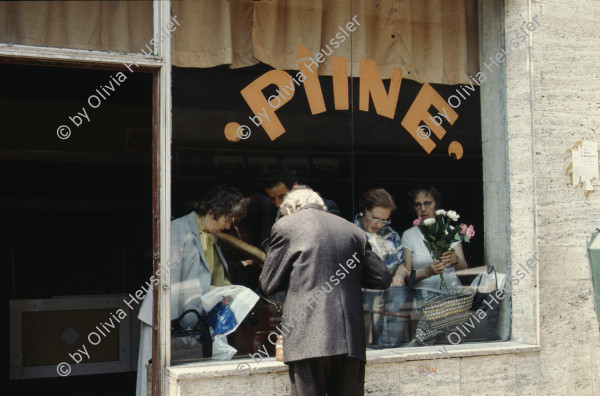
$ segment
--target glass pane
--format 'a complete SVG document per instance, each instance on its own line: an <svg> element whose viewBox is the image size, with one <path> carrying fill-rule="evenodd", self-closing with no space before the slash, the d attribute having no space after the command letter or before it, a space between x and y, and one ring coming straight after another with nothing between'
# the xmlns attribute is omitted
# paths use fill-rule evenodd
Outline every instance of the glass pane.
<svg viewBox="0 0 600 396"><path fill-rule="evenodd" d="M434 11L421 4L399 2L368 6L359 11L358 21L368 30L371 23L378 26L379 33L369 33L353 41L353 59L361 58L353 64L353 91L357 93L352 107L355 165L356 220L367 231L372 245L399 279L386 291L363 290L365 326L369 348L376 349L412 345L435 345L499 339L497 328L499 305L488 308L481 299L497 289L494 272L488 275L484 258L482 143L477 48L477 2L464 1L446 5ZM448 223L460 231L452 240L442 243ZM452 210L461 215L457 222L450 221L439 209ZM441 226L413 225L415 219L429 218ZM376 188L382 188L394 197L396 209L384 200L385 196ZM469 225L474 225L475 235L467 244L465 235ZM409 268L417 274L412 290L404 285L410 282ZM482 272L484 277L478 290L476 274ZM441 21L455 20L452 29ZM385 226L380 219L392 221ZM498 287L503 282L499 273Z"/></svg>
<svg viewBox="0 0 600 396"><path fill-rule="evenodd" d="M182 222L188 221L195 227L196 217L185 203L201 200L211 187L223 184L234 186L242 192L248 204L245 217L231 213L235 220L230 228L221 231L262 250L278 214L281 197L296 183L308 185L324 197L330 210L350 220L353 212L353 177L351 120L348 79L340 84L346 97L342 112L335 109L330 58L317 70L316 65L298 66L305 57L320 50L320 42L335 36L335 32L328 29L321 34L307 34L300 28L300 20L292 17L301 11L321 18L323 11L320 6L303 6L260 2L252 2L258 21L256 25L247 24L245 17L253 17L239 5L220 3L225 9L212 10L213 14L231 13L236 25L218 27L223 33L232 28L232 52L237 54L235 46L244 44L240 32L240 26L250 28L258 41L265 44L264 48L253 47L255 61L236 66L218 65L213 67L173 68L173 144L172 209L174 220L171 231L181 232ZM234 357L246 357L259 351L275 357L275 338L268 339L269 333L279 333L285 292L269 296L259 293L258 280L263 263L251 254L228 243L221 237L218 244L223 253L232 283L245 286L261 295L251 312L234 332L227 337L229 345L235 349ZM277 15L288 15L290 25L264 29L265 23ZM202 256L195 245L191 253L181 243L172 246L173 251L186 255ZM345 57L344 69L348 63L350 45L348 39L333 56ZM174 54L194 43L174 42ZM204 294L213 279L204 285L204 274L198 274ZM182 57L173 63L189 66ZM198 63L214 61L206 57ZM205 215L197 211L202 223ZM212 41L197 45L211 46ZM173 12L180 12L176 3ZM185 310L180 306L177 315Z"/></svg>
<svg viewBox="0 0 600 396"><path fill-rule="evenodd" d="M297 1L281 4L262 2L201 5L183 2L174 2L174 10L210 16L200 28L218 32L213 40L184 39L185 24L174 40L173 116L172 233L177 234L171 249L181 257L192 257L201 268L194 276L194 304L200 314L207 314L199 300L216 281L206 266L206 242L184 243L202 229L209 230L208 206L198 212L198 204L212 187L224 184L236 187L246 199L246 212L227 211L219 230L262 250L278 215L277 206L295 182L306 184L337 205L339 215L366 230L374 250L399 277L394 284L409 283L409 265L419 272L413 299L407 296L409 287L374 292L364 289L363 309L368 347L373 349L406 346L414 340L419 345L447 343L450 332L474 315L481 296L470 287L478 272L484 272L482 149L478 67L477 8L476 1L463 0L458 8L445 5L434 12L419 4L410 9L405 1L362 5L351 12L350 2L337 2L334 8L304 5L302 24L293 18L299 10ZM271 358L276 350L268 338L270 332L281 333L281 304L285 303L285 293L261 297L252 311L226 340L235 350L233 357L249 357L262 350ZM423 233L412 225L416 217L432 216L437 209L455 210L461 217L455 225L462 243L451 243L452 251L444 256L446 286L440 289L441 277L430 271L442 271L423 241ZM210 267L226 265L230 282L257 291L261 263L251 251L220 237ZM427 307L438 302L443 309L459 304L460 315L450 316L442 329L435 321L425 320ZM459 342L497 339L495 322L481 327ZM417 185L434 185L433 194L407 195ZM395 205L376 200L387 193L395 199ZM470 243L465 242L472 229L460 227L463 222L477 230ZM482 280L480 292L486 291L493 273ZM458 22L454 29L440 22L450 18ZM412 261L401 254L403 249L413 249ZM186 310L180 304L171 319ZM204 358L198 352L192 362ZM173 280L183 285L187 278ZM171 295L181 302L181 295Z"/></svg>

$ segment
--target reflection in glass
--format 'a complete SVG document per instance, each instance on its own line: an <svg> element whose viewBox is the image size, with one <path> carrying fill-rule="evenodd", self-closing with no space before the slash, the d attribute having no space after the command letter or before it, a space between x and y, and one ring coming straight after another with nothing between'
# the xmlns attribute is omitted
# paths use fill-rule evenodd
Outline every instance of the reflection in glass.
<svg viewBox="0 0 600 396"><path fill-rule="evenodd" d="M371 243L386 261L396 274L393 292L365 296L366 326L371 347L405 346L414 338L417 325L410 312L428 301L449 293L439 291L440 276L426 271L442 271L421 248L423 236L410 233L416 210L424 217L433 209L454 208L483 235L482 171L479 87L469 76L477 74L478 56L477 2L465 0L432 12L408 2L381 2L350 8L351 1L335 2L329 9L307 2L251 2L242 6L236 3L174 2L174 13L199 18L203 23L182 24L173 38L173 138L172 213L181 217L186 201L223 182L237 187L245 195L248 205L246 217L236 217L228 233L255 248L266 250L271 227L279 217L278 206L295 183L307 184L331 202L327 208L373 234ZM264 349L274 357L274 346L267 338L270 331L278 332L285 295L262 296L255 308L229 340L240 358ZM475 274L456 274L454 270L483 266L483 238L476 238L468 245L455 244L443 262L448 291L463 290L473 282ZM222 246L234 284L240 284L256 291L262 260L234 246ZM399 209L394 211L390 206L361 207L356 201L363 192L378 188L398 198ZM443 207L433 199L411 200L405 198L413 186L425 183L435 185L445 200ZM414 301L393 293L408 284L411 268L416 270ZM453 30L440 21L453 19ZM280 179L267 180L275 171ZM412 251L410 261L402 248ZM449 343L442 335L435 341ZM406 246L402 242L402 233L406 234ZM387 208L390 213L374 213Z"/></svg>

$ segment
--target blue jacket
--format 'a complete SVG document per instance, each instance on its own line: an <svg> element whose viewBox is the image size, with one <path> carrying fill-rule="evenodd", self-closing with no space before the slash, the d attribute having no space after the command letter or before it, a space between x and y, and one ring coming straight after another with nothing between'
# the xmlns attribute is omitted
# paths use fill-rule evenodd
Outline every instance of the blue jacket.
<svg viewBox="0 0 600 396"><path fill-rule="evenodd" d="M202 308L200 297L210 291L212 276L206 265L206 261L194 212L187 215L171 221L171 257L168 263L163 264L163 268L167 268L170 273L170 289L171 293L170 304L170 319L176 319L183 311L190 309L196 309L201 315L205 314ZM140 309L139 319L148 324L152 324L152 292L149 290ZM215 235L215 244L216 250L224 266L226 277L231 281L228 269L228 265L219 246L217 237ZM187 315L181 323L185 326L195 324L197 318L193 315Z"/></svg>

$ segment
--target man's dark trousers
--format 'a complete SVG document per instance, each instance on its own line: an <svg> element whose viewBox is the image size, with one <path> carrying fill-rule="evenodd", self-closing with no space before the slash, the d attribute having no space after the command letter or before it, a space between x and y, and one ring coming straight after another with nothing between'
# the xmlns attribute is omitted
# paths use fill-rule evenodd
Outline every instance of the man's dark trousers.
<svg viewBox="0 0 600 396"><path fill-rule="evenodd" d="M323 396L327 394L329 396L364 396L364 388L365 363L357 358L350 357L346 355L339 355L306 359L289 363L289 373L291 384L291 396Z"/></svg>

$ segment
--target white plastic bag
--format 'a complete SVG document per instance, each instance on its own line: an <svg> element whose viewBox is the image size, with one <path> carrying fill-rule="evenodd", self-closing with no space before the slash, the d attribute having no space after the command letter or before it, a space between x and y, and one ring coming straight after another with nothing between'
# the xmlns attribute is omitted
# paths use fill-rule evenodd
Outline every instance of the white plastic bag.
<svg viewBox="0 0 600 396"><path fill-rule="evenodd" d="M237 321L237 325L232 329L225 333L217 335L213 337L213 346L212 359L217 360L227 360L232 358L238 350L228 345L226 336L234 332L254 306L260 297L251 290L241 285L231 285L229 286L217 287L201 297L202 306L207 313L216 305L223 300L224 297L231 297L229 306Z"/></svg>
<svg viewBox="0 0 600 396"><path fill-rule="evenodd" d="M226 336L220 334L213 337L213 342L212 355L211 359L216 360L230 360L234 356L237 351L236 349L229 345L228 345Z"/></svg>
<svg viewBox="0 0 600 396"><path fill-rule="evenodd" d="M506 280L506 274L500 273L501 272L495 273L493 272L489 274L485 273L479 274L472 282L470 286L474 289L482 293L490 293L498 289L502 289L504 285L504 281Z"/></svg>

